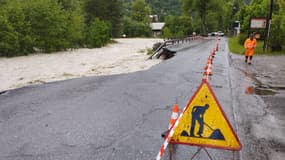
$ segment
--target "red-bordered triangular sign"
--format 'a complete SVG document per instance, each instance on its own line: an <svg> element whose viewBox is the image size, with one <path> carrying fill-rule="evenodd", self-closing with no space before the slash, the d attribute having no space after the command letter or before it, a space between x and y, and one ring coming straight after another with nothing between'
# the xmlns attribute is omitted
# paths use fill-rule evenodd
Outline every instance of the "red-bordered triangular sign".
<svg viewBox="0 0 285 160"><path fill-rule="evenodd" d="M201 85L190 100L188 104L182 114L183 114L179 121L177 126L174 130L171 143L185 144L192 145L231 150L241 150L241 144L238 138L228 120L208 82L202 81Z"/></svg>

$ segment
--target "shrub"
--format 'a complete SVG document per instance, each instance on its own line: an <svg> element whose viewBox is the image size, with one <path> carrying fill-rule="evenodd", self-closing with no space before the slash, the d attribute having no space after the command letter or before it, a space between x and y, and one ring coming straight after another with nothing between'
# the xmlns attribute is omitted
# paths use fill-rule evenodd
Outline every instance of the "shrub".
<svg viewBox="0 0 285 160"><path fill-rule="evenodd" d="M66 38L68 41L68 47L71 48L77 48L84 45L84 27L85 29L84 17L77 11L73 11L69 10L68 12L67 10L68 15L67 26L68 26L66 32L67 37Z"/></svg>
<svg viewBox="0 0 285 160"><path fill-rule="evenodd" d="M99 18L95 18L91 23L92 24L88 27L87 32L86 39L88 47L101 47L109 42L111 38L110 32L111 32L109 24L103 21L99 20Z"/></svg>
<svg viewBox="0 0 285 160"><path fill-rule="evenodd" d="M59 5L57 1L51 0L39 0L35 1L31 0L28 0L25 9L26 14L28 22L30 22L32 28L31 33L32 36L35 40L34 47L38 48L46 52L52 52L65 49L68 47L67 32L66 33L67 27L67 16L63 9L61 5Z"/></svg>
<svg viewBox="0 0 285 160"><path fill-rule="evenodd" d="M243 45L245 41L248 37L247 34L242 33L238 35L238 41L240 45Z"/></svg>
<svg viewBox="0 0 285 160"><path fill-rule="evenodd" d="M164 27L162 31L162 38L167 39L172 38L172 34L171 31L168 27Z"/></svg>
<svg viewBox="0 0 285 160"><path fill-rule="evenodd" d="M124 17L124 34L125 34L129 37L150 37L151 35L151 28L148 23L141 22L133 20L127 17Z"/></svg>
<svg viewBox="0 0 285 160"><path fill-rule="evenodd" d="M150 48L147 48L146 51L147 51L147 55L151 55L155 52Z"/></svg>
<svg viewBox="0 0 285 160"><path fill-rule="evenodd" d="M84 19L82 11L78 5L73 5L73 7L69 7L63 8L62 4L57 1L51 0L36 0L38 1L30 0L8 0L0 6L0 56L13 56L26 55L33 52L35 48L40 51L51 52L62 50L69 48L75 48L84 45Z"/></svg>
<svg viewBox="0 0 285 160"><path fill-rule="evenodd" d="M0 10L0 48L1 56L6 56L8 57L20 55L25 55L32 51L32 41L33 41L30 35L30 27L29 23L25 20L26 17L24 13L24 9L22 4L18 1L7 1L7 2Z"/></svg>
<svg viewBox="0 0 285 160"><path fill-rule="evenodd" d="M19 42L18 37L13 30L12 26L8 22L8 21L1 16L0 19L0 56L4 56L9 57L13 56L12 53L18 52L19 48Z"/></svg>
<svg viewBox="0 0 285 160"><path fill-rule="evenodd" d="M271 31L270 37L269 39L269 43L273 51L278 51L282 50L282 45L285 44L284 42L285 36L285 17L281 15L274 15L272 20Z"/></svg>
<svg viewBox="0 0 285 160"><path fill-rule="evenodd" d="M192 18L189 16L168 16L166 19L166 23L165 28L168 28L173 37L177 38L181 38L192 34L193 30Z"/></svg>

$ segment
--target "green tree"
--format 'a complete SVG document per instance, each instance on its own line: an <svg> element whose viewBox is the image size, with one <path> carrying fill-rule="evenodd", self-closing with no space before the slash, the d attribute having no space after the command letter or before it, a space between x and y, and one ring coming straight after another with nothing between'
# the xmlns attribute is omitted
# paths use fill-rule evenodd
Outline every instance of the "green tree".
<svg viewBox="0 0 285 160"><path fill-rule="evenodd" d="M6 4L8 0L0 0L0 5L2 5Z"/></svg>
<svg viewBox="0 0 285 160"><path fill-rule="evenodd" d="M84 43L84 36L85 22L83 6L83 1L81 0L59 0L59 2L63 8L66 14L67 18L67 27L68 25L66 32L67 32L67 36L66 38L69 42L69 48L76 48L82 46Z"/></svg>
<svg viewBox="0 0 285 160"><path fill-rule="evenodd" d="M242 0L233 0L228 2L227 1L227 5L225 9L227 13L227 17L225 18L224 29L234 30L233 29L233 24L238 20L236 15L237 15L238 12L241 8L244 3L244 1Z"/></svg>
<svg viewBox="0 0 285 160"><path fill-rule="evenodd" d="M78 10L76 11L81 10L83 10L83 6L84 0L57 0L59 3L63 8L63 9L68 10L74 10L72 11Z"/></svg>
<svg viewBox="0 0 285 160"><path fill-rule="evenodd" d="M164 21L166 16L170 16L170 15L174 16L178 16L181 15L181 11L180 0L145 0L145 1L151 9L151 14L158 15L160 21ZM131 4L136 0L122 0L124 3L125 15L130 16L130 13L132 5Z"/></svg>
<svg viewBox="0 0 285 160"><path fill-rule="evenodd" d="M151 10L147 3L146 4L145 0L137 0L133 2L131 12L131 17L133 20L142 22L149 23L150 21L149 15L151 14Z"/></svg>
<svg viewBox="0 0 285 160"><path fill-rule="evenodd" d="M133 20L132 19L128 17L124 17L123 20L124 28L123 32L129 37L150 37L151 35L151 29L149 23L146 23Z"/></svg>
<svg viewBox="0 0 285 160"><path fill-rule="evenodd" d="M285 4L284 0L275 0L274 2L273 9L273 13L271 26L270 30L269 43L273 50L281 50L283 45L285 44L284 40L285 38L285 14L284 7L285 9ZM241 23L241 31L245 33L247 33L257 31L262 35L265 35L265 30L260 30L250 29L250 25L249 22L251 17L267 17L269 14L269 0L252 0L249 5L247 5L241 8L237 15Z"/></svg>
<svg viewBox="0 0 285 160"><path fill-rule="evenodd" d="M130 12L130 17L125 16L123 19L123 32L129 37L150 37L151 35L150 19L149 16L151 12L150 8L144 0L137 0L133 2L132 5Z"/></svg>
<svg viewBox="0 0 285 160"><path fill-rule="evenodd" d="M220 30L221 31L226 31L230 26L230 22L231 22L233 18L232 14L233 6L234 5L232 1L216 0L215 0L214 4L218 6L216 10L213 10L212 8L208 10L206 17L206 30L209 32ZM214 6L213 4L212 6Z"/></svg>
<svg viewBox="0 0 285 160"><path fill-rule="evenodd" d="M100 19L110 23L111 25L111 32L113 37L117 37L120 36L122 27L122 23L121 22L123 10L122 7L122 1L120 0L85 0L85 7L87 22L88 25L91 24L95 17L96 18L100 18Z"/></svg>
<svg viewBox="0 0 285 160"><path fill-rule="evenodd" d="M19 42L17 34L15 33L13 28L11 24L10 24L6 15L0 14L0 56L4 56L8 57L12 56L11 52L12 53L18 52L19 48Z"/></svg>
<svg viewBox="0 0 285 160"><path fill-rule="evenodd" d="M31 0L27 0L25 3L26 20L30 23L32 29L31 32L31 36L35 39L34 46L46 52L51 52L60 50L68 48L69 41L65 38L68 36L67 29L67 16L62 7L57 1L51 0L39 0L35 1Z"/></svg>
<svg viewBox="0 0 285 160"><path fill-rule="evenodd" d="M26 17L24 13L24 9L22 4L20 1L16 0L11 0L13 1L7 1L4 6L0 9L0 14L2 17L1 34L1 38L0 42L2 45L0 50L2 50L2 55L4 52L6 56L12 56L17 55L20 51L25 55L30 52L32 52L32 47L33 40L31 36L30 35L31 31L31 27L29 22L25 21Z"/></svg>
<svg viewBox="0 0 285 160"><path fill-rule="evenodd" d="M109 42L111 32L109 23L111 23L109 18L113 18L119 23L112 23L120 25L120 21L117 20L113 12L106 16L106 22L101 21L94 16L92 17L85 10L85 2L90 0L36 0L38 1L30 0L0 0L0 56L11 56L24 55L36 51L51 52L63 50L70 48L75 48L86 45L91 46L101 46ZM109 0L107 6L115 5L120 6L113 2L115 0ZM90 38L90 35L95 35L99 33L104 35L94 36L98 38ZM102 8L106 13L113 9L108 8ZM85 21L85 16L87 17L91 17L90 21ZM97 9L101 11L102 7ZM87 25L84 23L88 22Z"/></svg>
<svg viewBox="0 0 285 160"><path fill-rule="evenodd" d="M271 27L271 35L269 41L271 46L273 50L282 50L282 45L285 44L284 42L285 36L285 16L283 15L273 15L273 17Z"/></svg>
<svg viewBox="0 0 285 160"><path fill-rule="evenodd" d="M66 38L69 42L68 48L77 48L83 45L84 45L84 40L85 24L83 15L78 12L75 12L70 10L68 11L67 12L67 23Z"/></svg>
<svg viewBox="0 0 285 160"><path fill-rule="evenodd" d="M268 13L268 9L269 5L268 6L267 0L253 0L250 4L250 5L245 6L239 11L238 16L239 19L241 24L241 31L243 32L250 31L249 29L250 25L249 22L251 17L267 17Z"/></svg>
<svg viewBox="0 0 285 160"><path fill-rule="evenodd" d="M110 26L109 24L105 22L100 20L99 18L95 18L91 23L89 27L88 28L86 37L87 39L87 43L88 47L101 47L105 45L109 42L111 37L110 34Z"/></svg>
<svg viewBox="0 0 285 160"><path fill-rule="evenodd" d="M194 32L193 27L192 18L189 16L185 16L186 15L182 16L170 16L166 17L166 26L170 31L173 37L177 38L181 38L187 36L192 35L193 30Z"/></svg>
<svg viewBox="0 0 285 160"><path fill-rule="evenodd" d="M150 6L152 10L152 14L157 15L158 15L160 21L164 21L166 17L171 15L173 16L177 16L181 15L181 9L179 0L146 0L146 1Z"/></svg>
<svg viewBox="0 0 285 160"><path fill-rule="evenodd" d="M210 1L212 0L181 0L184 14L188 15L192 15L194 11L195 12L199 14L201 21L201 32L202 34L206 34L206 16L209 9Z"/></svg>
<svg viewBox="0 0 285 160"><path fill-rule="evenodd" d="M166 39L174 37L172 35L172 34L171 30L167 27L164 27L162 31L162 38Z"/></svg>
<svg viewBox="0 0 285 160"><path fill-rule="evenodd" d="M220 15L218 13L214 12L210 11L212 12L208 12L206 16L206 19L209 19L209 21L207 21L206 28L208 32L217 31L217 30L219 27L219 25L222 25L220 21L223 21L221 20L220 19ZM220 28L219 30L221 30Z"/></svg>
<svg viewBox="0 0 285 160"><path fill-rule="evenodd" d="M273 51L274 50L282 50L283 45L285 45L284 38L285 40L285 4L284 0L277 0L275 1L274 10L273 8L274 13L272 17L271 30L270 32L269 43Z"/></svg>

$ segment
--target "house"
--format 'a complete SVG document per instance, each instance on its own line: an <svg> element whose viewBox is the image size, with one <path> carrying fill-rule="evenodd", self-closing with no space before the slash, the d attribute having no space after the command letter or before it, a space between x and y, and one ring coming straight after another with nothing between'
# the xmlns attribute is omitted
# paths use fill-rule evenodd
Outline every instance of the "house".
<svg viewBox="0 0 285 160"><path fill-rule="evenodd" d="M150 24L153 34L154 37L159 37L160 36L163 29L165 25L165 23L163 22L153 22L155 23L150 23Z"/></svg>

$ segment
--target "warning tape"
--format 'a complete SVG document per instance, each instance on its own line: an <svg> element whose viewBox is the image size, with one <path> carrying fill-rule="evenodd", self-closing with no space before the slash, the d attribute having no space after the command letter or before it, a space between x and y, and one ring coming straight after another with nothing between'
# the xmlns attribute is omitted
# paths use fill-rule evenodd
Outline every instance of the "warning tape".
<svg viewBox="0 0 285 160"><path fill-rule="evenodd" d="M156 160L161 160L162 157L168 145L171 140L172 135L173 136L175 128L177 127L180 120L183 115L184 112L187 107L187 104L183 109L182 113L181 113L176 121L172 127L169 132L165 139L164 143L163 144L160 148L160 150L156 158Z"/></svg>
<svg viewBox="0 0 285 160"><path fill-rule="evenodd" d="M180 120L183 115L183 114L187 107L187 104L183 109L183 110L174 124L167 135L163 144L160 148L159 152L156 157L156 160L161 160L168 145L171 140L172 135L173 137L174 131L178 125ZM209 59L208 57L205 69L205 72L203 74L202 80L208 81L209 76L211 76L212 75L211 70L212 70L213 59L215 54L218 50L219 45L218 42L216 46L210 54ZM208 67L208 64L212 65L210 66L212 67ZM210 71L209 70L210 68Z"/></svg>

